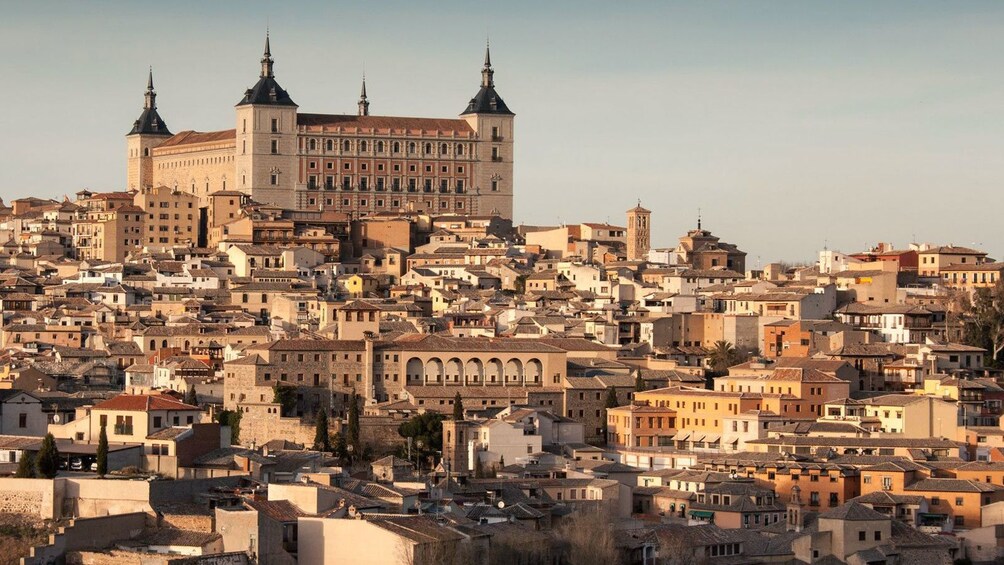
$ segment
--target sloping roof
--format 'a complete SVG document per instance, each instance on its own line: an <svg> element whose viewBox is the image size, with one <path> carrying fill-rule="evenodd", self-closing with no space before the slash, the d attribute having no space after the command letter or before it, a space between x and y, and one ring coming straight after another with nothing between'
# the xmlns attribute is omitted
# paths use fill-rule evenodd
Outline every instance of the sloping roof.
<svg viewBox="0 0 1004 565"><path fill-rule="evenodd" d="M202 411L199 407L188 405L166 395L137 395L121 394L113 398L96 405L94 409L99 410L141 411L145 412L155 410L175 410Z"/></svg>
<svg viewBox="0 0 1004 565"><path fill-rule="evenodd" d="M210 132L199 132L191 130L182 131L168 139L163 143L158 146L158 149L168 147L201 143L231 140L236 141L236 129L225 130Z"/></svg>
<svg viewBox="0 0 1004 565"><path fill-rule="evenodd" d="M382 131L392 131L397 130L450 133L459 133L473 136L473 131L469 124L464 119L399 117L383 116L368 116L325 114L297 114L297 125L310 129L339 128L348 129Z"/></svg>
<svg viewBox="0 0 1004 565"><path fill-rule="evenodd" d="M849 521L885 521L889 519L888 516L882 514L860 503L852 501L833 509L819 514L819 519L829 519Z"/></svg>

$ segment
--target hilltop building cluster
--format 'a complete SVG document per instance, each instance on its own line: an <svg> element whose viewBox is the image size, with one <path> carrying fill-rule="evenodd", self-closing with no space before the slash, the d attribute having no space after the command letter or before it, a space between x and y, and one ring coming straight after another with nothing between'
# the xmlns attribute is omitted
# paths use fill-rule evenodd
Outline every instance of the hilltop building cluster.
<svg viewBox="0 0 1004 565"><path fill-rule="evenodd" d="M303 114L276 81L268 39L258 81L239 101L233 131L171 133L158 111L151 75L143 113L128 135L128 176L122 191L78 191L72 199L17 198L0 207L0 512L57 525L47 542L33 546L23 563L571 563L587 546L599 563L803 564L991 563L1004 558L1004 382L999 353L971 343L969 298L1000 291L1004 265L977 248L913 243L846 254L824 248L811 266L751 265L742 249L698 223L667 248L652 244L654 214L637 202L620 225L590 222L543 226L513 224L513 115L497 92L487 52L479 90L459 119L372 117L364 83L356 116Z"/></svg>

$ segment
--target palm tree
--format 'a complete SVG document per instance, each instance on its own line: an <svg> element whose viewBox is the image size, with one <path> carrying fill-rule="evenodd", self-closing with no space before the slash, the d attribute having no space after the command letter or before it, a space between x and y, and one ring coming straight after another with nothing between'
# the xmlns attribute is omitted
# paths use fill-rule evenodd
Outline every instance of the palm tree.
<svg viewBox="0 0 1004 565"><path fill-rule="evenodd" d="M727 373L729 367L735 364L738 360L738 356L734 346L729 342L724 340L720 340L715 343L708 356L708 361L711 368L714 372L722 374Z"/></svg>

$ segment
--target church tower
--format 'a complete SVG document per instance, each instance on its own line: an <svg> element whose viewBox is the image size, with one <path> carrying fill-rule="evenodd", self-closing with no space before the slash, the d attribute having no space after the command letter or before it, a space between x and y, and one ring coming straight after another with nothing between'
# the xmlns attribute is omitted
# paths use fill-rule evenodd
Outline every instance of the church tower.
<svg viewBox="0 0 1004 565"><path fill-rule="evenodd" d="M471 188L479 193L479 209L470 212L479 215L497 213L505 218L513 219L513 158L514 116L495 89L494 74L490 58L490 49L487 45L480 88L461 115L476 133L475 161Z"/></svg>
<svg viewBox="0 0 1004 565"><path fill-rule="evenodd" d="M131 130L127 134L127 189L132 191L153 186L153 167L152 150L173 135L157 112L156 99L151 68L149 72L147 88L144 97L144 108L139 118L135 121Z"/></svg>
<svg viewBox="0 0 1004 565"><path fill-rule="evenodd" d="M647 258L650 247L650 220L651 212L640 206L640 200L637 206L627 211L627 259L632 261L643 260Z"/></svg>
<svg viewBox="0 0 1004 565"><path fill-rule="evenodd" d="M270 40L267 33L261 65L260 78L252 88L247 89L243 97L236 106L236 148L235 168L237 189L248 194L258 202L274 204L286 208L295 208L295 190L297 183L297 106L286 91L275 80L273 69L274 62L270 52Z"/></svg>

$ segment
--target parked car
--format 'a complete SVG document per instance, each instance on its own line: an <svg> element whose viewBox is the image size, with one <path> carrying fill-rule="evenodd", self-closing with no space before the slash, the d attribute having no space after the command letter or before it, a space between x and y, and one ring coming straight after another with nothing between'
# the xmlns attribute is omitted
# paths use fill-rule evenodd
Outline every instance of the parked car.
<svg viewBox="0 0 1004 565"><path fill-rule="evenodd" d="M73 458L70 462L70 469L78 471L83 470L84 466L83 460L80 458Z"/></svg>

